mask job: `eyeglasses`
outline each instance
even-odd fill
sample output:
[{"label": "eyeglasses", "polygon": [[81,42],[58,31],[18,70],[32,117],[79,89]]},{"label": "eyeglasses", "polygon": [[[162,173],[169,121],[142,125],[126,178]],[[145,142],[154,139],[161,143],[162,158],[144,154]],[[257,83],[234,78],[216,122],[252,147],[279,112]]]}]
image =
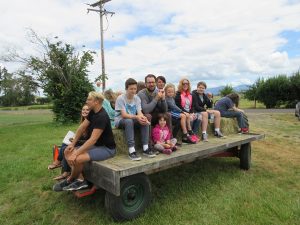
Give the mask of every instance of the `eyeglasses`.
[{"label": "eyeglasses", "polygon": [[185,83],[187,82],[183,83],[183,85],[189,85],[189,83]]},{"label": "eyeglasses", "polygon": [[155,82],[146,82],[149,84],[153,84],[157,82]]}]

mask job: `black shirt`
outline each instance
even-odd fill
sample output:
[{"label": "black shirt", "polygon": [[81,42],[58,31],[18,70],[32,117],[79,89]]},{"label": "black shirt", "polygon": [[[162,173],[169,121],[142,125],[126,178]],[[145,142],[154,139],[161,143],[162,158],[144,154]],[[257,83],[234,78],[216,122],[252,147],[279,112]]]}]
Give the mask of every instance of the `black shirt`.
[{"label": "black shirt", "polygon": [[103,107],[102,107],[99,112],[95,113],[92,109],[89,113],[86,119],[90,122],[90,123],[87,129],[87,134],[88,138],[90,138],[93,131],[93,129],[99,129],[103,130],[102,134],[96,142],[95,145],[98,146],[105,146],[111,149],[115,149],[116,147],[109,117],[107,113],[104,109]]}]

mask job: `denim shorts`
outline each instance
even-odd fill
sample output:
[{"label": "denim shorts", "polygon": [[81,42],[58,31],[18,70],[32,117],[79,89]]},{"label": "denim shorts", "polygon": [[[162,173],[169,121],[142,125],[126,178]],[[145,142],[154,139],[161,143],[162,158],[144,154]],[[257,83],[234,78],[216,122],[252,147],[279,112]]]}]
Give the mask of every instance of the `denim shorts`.
[{"label": "denim shorts", "polygon": [[105,146],[94,146],[96,145],[92,146],[88,152],[89,156],[91,161],[100,161],[105,160],[112,157],[116,154],[116,149],[111,149]]}]

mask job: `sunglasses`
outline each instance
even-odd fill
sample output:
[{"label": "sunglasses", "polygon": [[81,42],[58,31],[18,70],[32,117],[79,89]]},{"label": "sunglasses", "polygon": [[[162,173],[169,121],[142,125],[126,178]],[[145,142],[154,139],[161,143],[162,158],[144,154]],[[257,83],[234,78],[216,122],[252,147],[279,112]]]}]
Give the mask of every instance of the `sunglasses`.
[{"label": "sunglasses", "polygon": [[189,83],[183,83],[183,85],[189,85]]}]

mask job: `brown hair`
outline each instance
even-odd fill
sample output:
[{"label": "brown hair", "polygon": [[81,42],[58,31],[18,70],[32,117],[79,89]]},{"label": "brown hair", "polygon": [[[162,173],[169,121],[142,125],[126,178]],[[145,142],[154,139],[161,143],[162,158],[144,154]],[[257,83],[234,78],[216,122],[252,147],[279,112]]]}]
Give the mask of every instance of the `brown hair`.
[{"label": "brown hair", "polygon": [[169,119],[167,114],[165,113],[159,113],[157,117],[157,121],[158,121],[163,118],[165,121],[169,121],[167,120]]},{"label": "brown hair", "polygon": [[179,81],[178,90],[180,92],[184,91],[183,90],[183,83],[185,80],[188,81],[189,85],[188,91],[191,92],[191,86],[190,82],[187,78],[183,78]]},{"label": "brown hair", "polygon": [[135,79],[131,78],[130,78],[126,80],[125,85],[125,89],[127,90],[130,84],[131,85],[137,85],[137,81]]},{"label": "brown hair", "polygon": [[201,81],[197,83],[197,87],[199,87],[201,85],[205,87],[206,90],[207,86],[205,82],[203,81]]},{"label": "brown hair", "polygon": [[225,96],[231,99],[237,108],[239,105],[239,95],[236,93],[231,93]]},{"label": "brown hair", "polygon": [[81,111],[80,112],[80,124],[86,119],[82,116],[82,112],[81,114],[83,108],[86,106],[89,106],[86,104],[85,103],[82,107]]},{"label": "brown hair", "polygon": [[143,81],[139,81],[137,84],[137,94],[141,89],[142,91],[145,87],[145,82]]},{"label": "brown hair", "polygon": [[155,79],[155,83],[157,81],[156,76],[152,74],[148,74],[145,78],[145,83],[147,83],[147,78],[151,78],[151,77]]}]

